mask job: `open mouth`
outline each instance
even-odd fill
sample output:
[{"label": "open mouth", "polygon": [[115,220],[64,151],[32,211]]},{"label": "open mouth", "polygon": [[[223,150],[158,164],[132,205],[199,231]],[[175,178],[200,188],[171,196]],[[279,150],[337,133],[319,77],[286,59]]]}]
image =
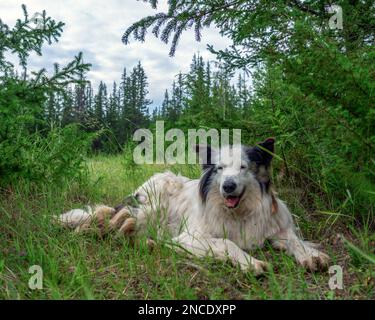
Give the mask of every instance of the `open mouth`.
[{"label": "open mouth", "polygon": [[224,197],[224,204],[229,208],[236,208],[238,206],[241,199],[243,195],[245,190],[243,190],[243,192],[238,196],[231,196],[231,195]]}]

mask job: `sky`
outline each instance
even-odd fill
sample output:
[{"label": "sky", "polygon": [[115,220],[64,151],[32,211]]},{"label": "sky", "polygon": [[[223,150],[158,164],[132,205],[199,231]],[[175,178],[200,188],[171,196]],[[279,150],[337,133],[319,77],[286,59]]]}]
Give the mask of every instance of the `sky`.
[{"label": "sky", "polygon": [[43,46],[42,57],[32,53],[29,60],[29,70],[37,70],[44,68],[51,71],[55,62],[64,65],[73,59],[79,51],[83,52],[84,61],[93,65],[87,76],[95,88],[103,80],[110,89],[114,80],[119,83],[124,66],[130,71],[140,60],[145,70],[149,81],[149,97],[153,102],[153,107],[161,105],[164,95],[165,89],[169,88],[178,72],[188,72],[193,54],[198,52],[206,60],[213,60],[214,56],[207,51],[207,44],[212,44],[217,49],[223,49],[230,44],[229,40],[221,36],[216,28],[204,29],[201,42],[196,42],[193,30],[186,31],[181,37],[174,58],[168,55],[170,46],[155,38],[150,32],[143,43],[132,40],[130,44],[124,45],[121,40],[124,31],[133,23],[144,17],[162,11],[166,12],[166,0],[159,1],[159,6],[157,10],[151,8],[150,4],[135,0],[11,0],[0,0],[0,18],[11,27],[15,24],[17,18],[22,18],[22,3],[26,4],[30,17],[36,12],[46,11],[54,20],[65,22],[64,30],[58,43]]}]

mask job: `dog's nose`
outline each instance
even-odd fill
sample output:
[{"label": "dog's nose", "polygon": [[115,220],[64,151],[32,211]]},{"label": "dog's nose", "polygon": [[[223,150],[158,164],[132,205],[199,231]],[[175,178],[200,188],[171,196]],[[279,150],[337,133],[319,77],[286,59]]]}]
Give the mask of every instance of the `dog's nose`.
[{"label": "dog's nose", "polygon": [[231,193],[232,192],[237,188],[237,184],[233,181],[229,180],[229,181],[224,182],[223,186],[223,190],[227,193]]}]

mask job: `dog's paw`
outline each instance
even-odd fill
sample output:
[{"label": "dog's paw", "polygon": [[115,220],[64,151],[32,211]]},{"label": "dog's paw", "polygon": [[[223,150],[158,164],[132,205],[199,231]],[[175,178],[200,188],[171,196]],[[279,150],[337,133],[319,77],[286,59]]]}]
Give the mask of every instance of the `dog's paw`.
[{"label": "dog's paw", "polygon": [[311,248],[309,248],[308,252],[299,258],[298,261],[303,267],[310,271],[325,270],[328,266],[328,262],[329,264],[330,259],[328,255],[318,250]]},{"label": "dog's paw", "polygon": [[129,209],[127,208],[123,208],[118,212],[110,219],[109,223],[109,227],[110,231],[113,231],[118,229],[121,228],[121,227],[128,218],[132,217],[132,215]]},{"label": "dog's paw", "polygon": [[264,261],[255,259],[256,258],[252,258],[251,262],[249,264],[243,265],[241,263],[241,269],[246,272],[247,271],[249,271],[253,273],[257,276],[261,275],[262,274],[267,271],[269,271],[271,267],[270,264]]},{"label": "dog's paw", "polygon": [[129,237],[134,235],[136,231],[136,227],[137,219],[134,217],[130,217],[126,219],[122,225],[119,230],[118,235],[122,235],[127,236]]},{"label": "dog's paw", "polygon": [[93,220],[97,227],[100,235],[102,235],[106,234],[109,230],[108,231],[109,226],[109,222],[111,218],[115,213],[115,209],[111,207],[100,205],[95,208]]}]

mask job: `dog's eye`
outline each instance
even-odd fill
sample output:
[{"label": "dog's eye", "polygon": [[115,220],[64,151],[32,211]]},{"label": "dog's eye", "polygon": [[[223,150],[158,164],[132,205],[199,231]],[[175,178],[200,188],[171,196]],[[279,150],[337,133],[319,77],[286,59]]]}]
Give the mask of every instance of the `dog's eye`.
[{"label": "dog's eye", "polygon": [[217,168],[218,172],[220,169],[220,171],[224,169],[223,168],[222,166],[218,166]]},{"label": "dog's eye", "polygon": [[241,169],[246,169],[247,167],[248,166],[242,165],[241,164]]}]

